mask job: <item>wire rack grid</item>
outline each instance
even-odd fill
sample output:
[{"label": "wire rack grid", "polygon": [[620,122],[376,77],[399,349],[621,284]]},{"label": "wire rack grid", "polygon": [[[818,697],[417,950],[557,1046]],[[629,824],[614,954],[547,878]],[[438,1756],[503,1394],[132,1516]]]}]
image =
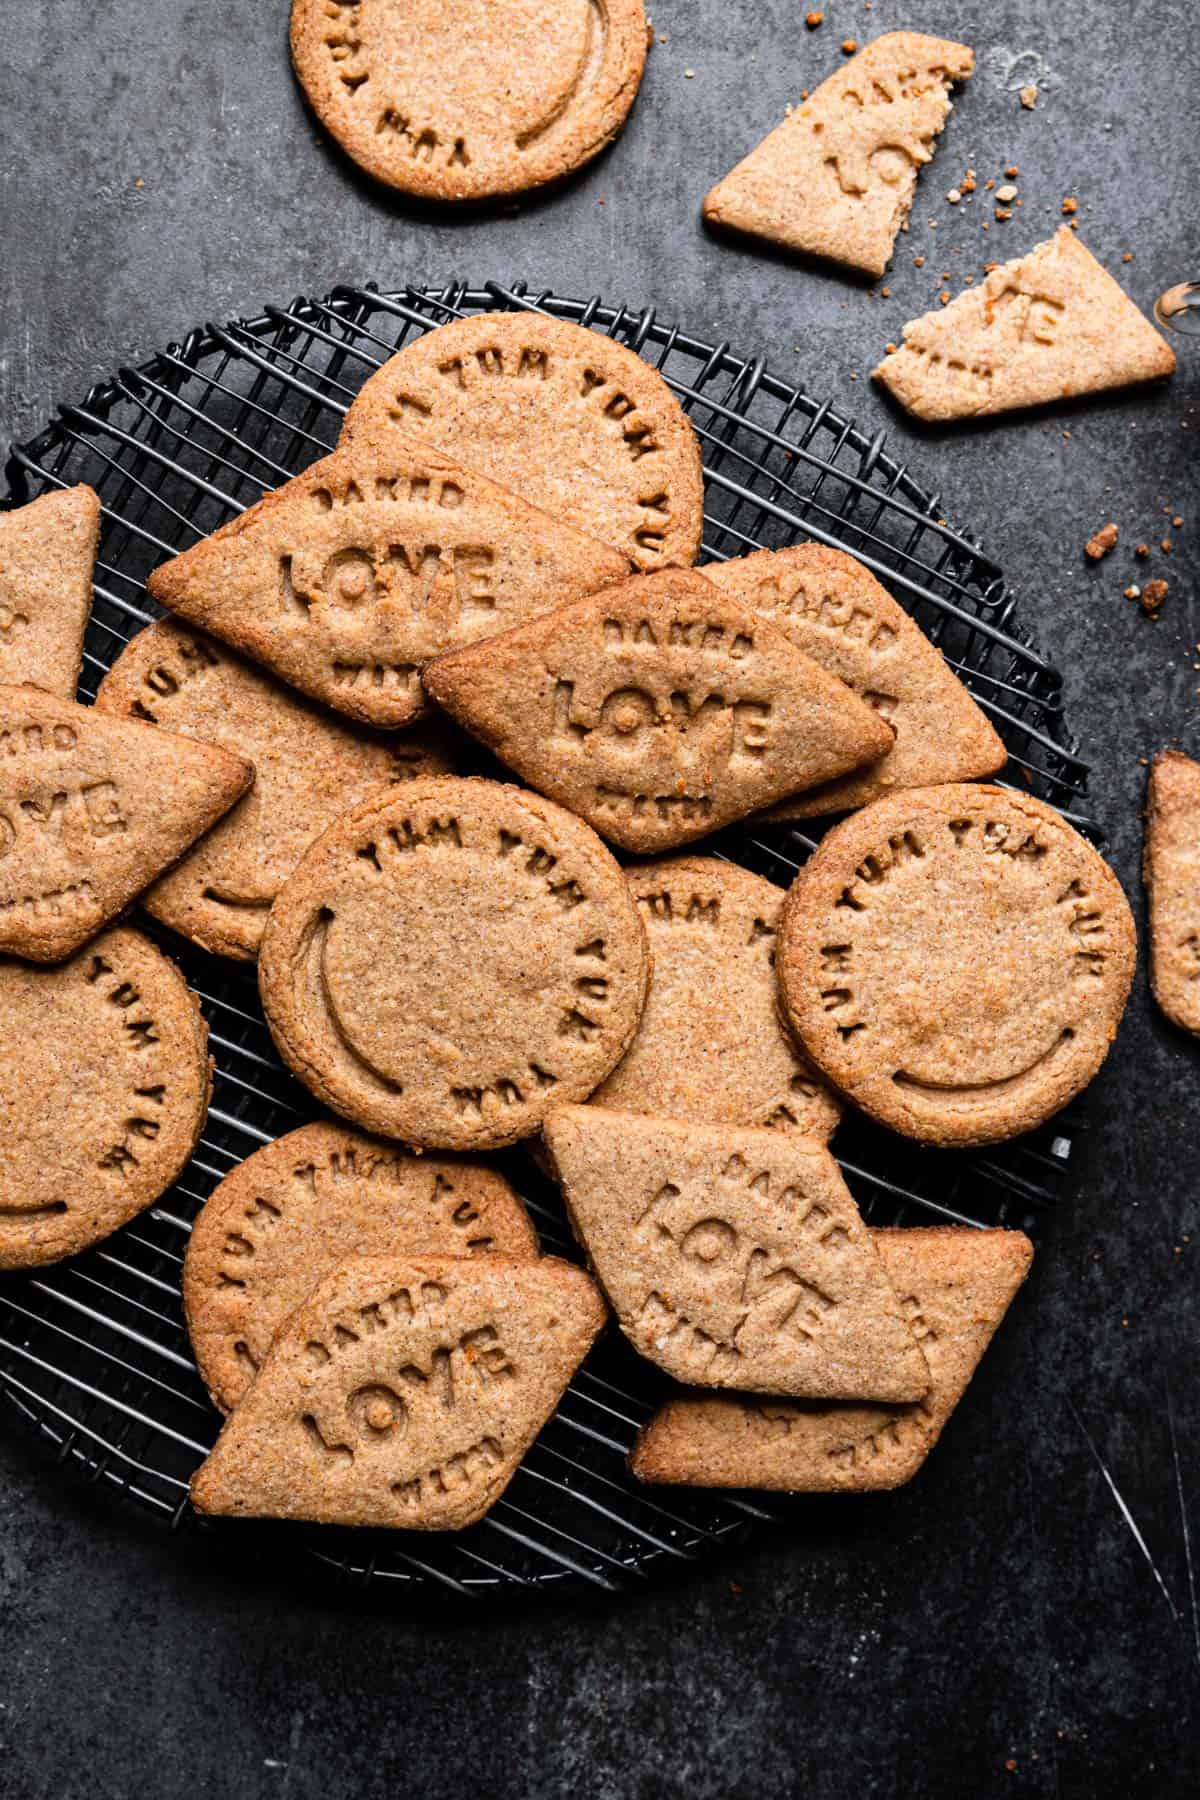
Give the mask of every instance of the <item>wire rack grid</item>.
[{"label": "wire rack grid", "polygon": [[[341,419],[365,377],[414,336],[472,311],[538,309],[620,339],[658,368],[688,413],[702,446],[706,479],[704,558],[711,561],[809,538],[846,549],[875,572],[944,652],[1003,735],[1011,755],[1006,780],[1049,801],[1086,828],[1086,770],[1064,728],[1058,675],[1023,634],[999,567],[885,448],[883,432],[867,437],[832,407],[724,344],[706,344],[644,310],[571,300],[518,285],[432,289],[340,288],[239,322],[201,327],[137,368],[123,368],[8,456],[9,505],[82,480],[100,492],[104,524],[80,690],[88,698],[127,640],[158,613],[144,590],[148,572],[334,448]],[[206,1131],[185,1173],[160,1203],[105,1242],[65,1264],[0,1281],[0,1389],[62,1459],[178,1527],[194,1525],[186,1483],[220,1425],[194,1369],[181,1316],[180,1269],[192,1218],[216,1184],[250,1152],[313,1115],[312,1102],[280,1065],[264,1022],[252,973],[181,944],[150,924],[202,999],[217,1069]],[[501,1502],[471,1531],[443,1536],[258,1527],[277,1554],[317,1556],[348,1579],[405,1589],[433,1587],[466,1596],[577,1583],[613,1591],[643,1582],[655,1570],[698,1557],[789,1508],[743,1495],[640,1488],[627,1474],[624,1457],[666,1386],[610,1329],[584,1364]],[[1078,1109],[1010,1145],[978,1153],[928,1152],[850,1117],[836,1139],[837,1155],[868,1221],[1036,1224],[1056,1197],[1080,1123]],[[786,885],[814,845],[802,830],[751,825],[723,833],[711,849]],[[547,1250],[577,1256],[555,1191],[518,1151],[498,1160],[528,1202]]]}]

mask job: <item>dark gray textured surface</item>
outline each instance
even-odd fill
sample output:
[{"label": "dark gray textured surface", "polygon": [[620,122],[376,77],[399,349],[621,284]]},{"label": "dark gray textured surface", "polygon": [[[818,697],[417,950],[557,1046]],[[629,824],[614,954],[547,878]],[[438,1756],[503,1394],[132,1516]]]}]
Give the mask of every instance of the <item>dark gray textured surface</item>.
[{"label": "dark gray textured surface", "polygon": [[[1152,1015],[1142,975],[1115,1054],[1093,1093],[1091,1137],[1028,1288],[939,1450],[915,1486],[892,1497],[811,1503],[794,1530],[648,1595],[605,1607],[566,1601],[503,1616],[420,1615],[315,1589],[307,1568],[217,1565],[205,1542],[174,1542],[54,1468],[14,1424],[0,1431],[0,1794],[114,1795],[671,1794],[1181,1794],[1196,1792],[1200,1648],[1187,1553],[1200,1554],[1196,1159],[1200,1052]],[[886,340],[942,286],[1037,241],[1075,193],[1086,240],[1141,302],[1200,265],[1193,99],[1200,57],[1184,0],[928,5],[826,3],[826,25],[806,34],[802,0],[656,0],[657,44],[637,110],[611,155],[554,196],[521,209],[466,217],[407,209],[361,180],[316,133],[286,67],[284,1],[5,0],[0,95],[0,435],[28,433],[51,405],[196,324],[355,278],[389,283],[498,275],[659,307],[700,334],[731,338],[877,424],[1000,557],[1042,646],[1065,666],[1071,720],[1097,764],[1092,790],[1135,905],[1144,770],[1138,761],[1168,741],[1200,753],[1195,582],[1198,353],[1165,391],[964,432],[919,434],[891,412],[865,378]],[[838,42],[903,24],[967,38],[981,68],[951,120],[888,283],[891,297],[705,236],[697,210],[704,190],[836,59]],[[1131,545],[1164,535],[1163,503],[1182,513],[1162,621],[1152,625],[1120,593],[1140,573]],[[996,178],[1018,163],[1023,210],[985,235],[983,194],[956,211],[943,198],[967,165]],[[1059,80],[1028,114],[998,72],[1019,51],[1034,51]],[[1084,567],[1081,543],[1108,516],[1121,524],[1122,548],[1097,570]]]}]

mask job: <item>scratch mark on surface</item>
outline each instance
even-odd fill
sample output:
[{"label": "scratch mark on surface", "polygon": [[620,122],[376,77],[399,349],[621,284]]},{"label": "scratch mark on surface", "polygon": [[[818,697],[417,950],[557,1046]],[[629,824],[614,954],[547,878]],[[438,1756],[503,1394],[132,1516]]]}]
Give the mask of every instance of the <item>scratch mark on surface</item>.
[{"label": "scratch mark on surface", "polygon": [[1107,1484],[1122,1516],[1149,1566],[1176,1623],[1180,1623],[1179,1614],[1147,1544],[1127,1504],[1073,1403],[1068,1400],[1068,1404]]},{"label": "scratch mark on surface", "polygon": [[1200,1617],[1198,1617],[1195,1579],[1187,1511],[1184,1494],[1173,1411],[1169,1387],[1164,1382],[1164,1388],[1177,1496],[1179,1501],[1180,1517],[1188,1585],[1193,1643],[1198,1664],[1200,1664]]}]

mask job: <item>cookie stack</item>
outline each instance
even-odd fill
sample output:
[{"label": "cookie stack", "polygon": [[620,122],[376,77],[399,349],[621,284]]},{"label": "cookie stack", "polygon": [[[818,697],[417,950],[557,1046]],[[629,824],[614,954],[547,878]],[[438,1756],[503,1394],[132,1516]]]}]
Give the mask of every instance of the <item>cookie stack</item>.
[{"label": "cookie stack", "polygon": [[[657,372],[609,338],[538,314],[487,313],[426,333],[367,381],[333,453],[149,578],[169,617],[134,638],[87,709],[62,696],[63,669],[20,667],[0,693],[0,987],[5,1188],[0,1195],[0,1261],[15,1267],[75,1252],[155,1200],[183,1166],[204,1120],[209,1066],[196,1002],[164,955],[117,917],[133,902],[213,954],[256,962],[264,1013],[282,1057],[329,1114],[257,1152],[223,1181],[197,1217],[184,1269],[185,1310],[199,1368],[227,1423],[192,1486],[198,1510],[426,1530],[478,1520],[500,1495],[611,1311],[633,1348],[681,1386],[641,1434],[630,1464],[643,1480],[816,1490],[893,1486],[915,1472],[941,1431],[1030,1264],[1030,1243],[1015,1231],[867,1230],[827,1144],[847,1106],[930,1145],[990,1143],[1040,1124],[1092,1079],[1116,1030],[1133,971],[1129,907],[1107,865],[1050,807],[984,780],[1005,764],[1003,743],[941,655],[868,571],[844,553],[809,543],[698,569],[704,492],[690,423]],[[96,502],[80,493],[38,502],[0,523],[0,614],[78,647]],[[726,824],[840,815],[788,894],[696,844]],[[485,1156],[521,1141],[555,1175],[592,1274],[542,1255],[522,1203]],[[463,730],[502,760],[512,781],[455,775]],[[67,500],[51,555],[21,557]]]}]

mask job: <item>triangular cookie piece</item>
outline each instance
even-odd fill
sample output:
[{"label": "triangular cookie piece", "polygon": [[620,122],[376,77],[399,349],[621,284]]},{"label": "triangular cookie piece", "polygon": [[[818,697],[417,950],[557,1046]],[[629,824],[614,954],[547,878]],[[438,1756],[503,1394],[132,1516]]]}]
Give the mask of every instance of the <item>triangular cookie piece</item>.
[{"label": "triangular cookie piece", "polygon": [[898,232],[911,207],[918,170],[932,158],[932,145],[951,110],[950,84],[969,78],[974,62],[972,50],[963,44],[909,32],[892,32],[872,41],[829,77],[707,195],[702,207],[706,220],[875,275],[884,272]]},{"label": "triangular cookie piece", "polygon": [[644,1481],[711,1487],[754,1488],[808,1492],[894,1489],[914,1477],[958,1403],[1031,1263],[1032,1247],[1022,1232],[951,1228],[913,1228],[872,1232],[879,1254],[924,1351],[933,1381],[926,1398],[912,1406],[828,1405],[689,1393],[668,1401],[641,1431],[630,1458],[631,1472]]},{"label": "triangular cookie piece", "polygon": [[597,831],[625,849],[645,854],[687,842],[788,795],[876,759],[892,746],[892,729],[843,683],[793,646],[783,634],[691,569],[671,569],[631,578],[479,646],[435,660],[422,677],[431,696],[534,786],[586,819]]},{"label": "triangular cookie piece", "polygon": [[0,687],[0,951],[47,963],[65,958],[120,912],[237,801],[253,780],[254,764],[226,750],[191,740],[138,721],[118,719],[27,686]]},{"label": "triangular cookie piece", "polygon": [[619,552],[545,513],[398,429],[381,439],[366,431],[150,576],[148,590],[161,604],[243,651],[301,690],[364,723],[387,727],[407,725],[426,708],[418,671],[427,658],[493,634],[619,578],[630,566]]},{"label": "triangular cookie piece", "polygon": [[1151,984],[1155,1000],[1167,1018],[1182,1029],[1200,1034],[1200,764],[1179,752],[1167,749],[1154,757],[1148,788],[1143,873],[1149,901]]},{"label": "triangular cookie piece", "polygon": [[699,445],[690,421],[662,375],[634,351],[600,331],[535,312],[487,312],[465,317],[416,337],[366,381],[346,416],[341,444],[365,432],[413,431],[463,464],[480,470],[530,503],[615,546],[642,570],[696,561],[703,526],[703,480]]},{"label": "triangular cookie piece", "polygon": [[902,343],[872,372],[910,413],[926,421],[939,422],[994,414],[1170,376],[1176,365],[1175,353],[1114,280],[1067,226],[1025,256],[993,269],[981,283],[942,308],[905,323]]},{"label": "triangular cookie piece", "polygon": [[480,1519],[499,1498],[606,1318],[601,1296],[584,1272],[554,1257],[533,1261],[495,1255],[471,1259],[398,1257],[353,1259],[323,1282],[279,1330],[265,1363],[191,1483],[192,1501],[200,1513],[304,1519],[324,1523],[430,1530],[460,1529]]},{"label": "triangular cookie piece", "polygon": [[895,733],[893,744],[879,761],[864,769],[789,799],[770,811],[771,818],[792,819],[854,809],[896,789],[976,780],[1001,770],[1008,757],[1004,743],[934,644],[863,565],[842,550],[807,543],[777,551],[764,551],[703,568],[705,577],[769,620],[801,650],[835,674],[884,717]]},{"label": "triangular cookie piece", "polygon": [[921,1399],[929,1389],[930,1371],[834,1159],[819,1142],[770,1131],[647,1117],[588,1106],[564,1106],[550,1113],[544,1134],[573,1226],[629,1340],[641,1354],[689,1385],[822,1398]]},{"label": "triangular cookie piece", "polygon": [[92,600],[92,576],[99,536],[100,502],[92,488],[82,485],[44,495],[19,509],[0,515],[0,685],[31,683],[65,699],[74,699],[80,669],[84,632]]}]

